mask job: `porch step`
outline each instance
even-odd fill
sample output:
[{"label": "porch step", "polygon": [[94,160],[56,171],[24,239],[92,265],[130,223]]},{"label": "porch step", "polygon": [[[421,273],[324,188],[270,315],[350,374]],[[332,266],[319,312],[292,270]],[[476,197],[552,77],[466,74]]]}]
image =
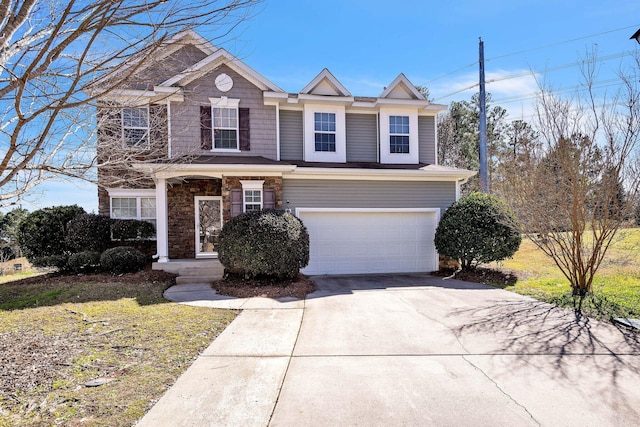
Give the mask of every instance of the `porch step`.
[{"label": "porch step", "polygon": [[222,278],[222,274],[218,275],[195,275],[179,276],[175,279],[177,285],[189,284],[193,284],[212,283]]},{"label": "porch step", "polygon": [[219,276],[221,277],[224,273],[224,269],[223,265],[218,267],[198,268],[191,267],[183,268],[178,271],[178,276]]},{"label": "porch step", "polygon": [[196,260],[194,259],[178,260],[173,259],[168,262],[154,262],[151,267],[155,270],[162,270],[174,274],[182,275],[183,271],[204,270],[203,275],[208,274],[210,269],[216,270],[216,275],[219,268],[221,275],[224,268],[217,259],[208,259]]}]

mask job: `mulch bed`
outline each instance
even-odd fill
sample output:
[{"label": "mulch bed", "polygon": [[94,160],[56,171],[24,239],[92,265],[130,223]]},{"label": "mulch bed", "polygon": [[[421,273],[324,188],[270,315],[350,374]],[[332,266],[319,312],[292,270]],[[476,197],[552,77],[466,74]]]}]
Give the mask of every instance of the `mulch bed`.
[{"label": "mulch bed", "polygon": [[246,280],[241,277],[230,275],[212,285],[217,291],[221,295],[231,296],[240,298],[257,297],[263,297],[275,299],[279,298],[292,297],[299,299],[304,299],[308,293],[312,293],[315,289],[313,282],[304,275],[299,274],[297,278],[284,281],[276,281],[272,279],[264,279]]},{"label": "mulch bed", "polygon": [[25,285],[41,283],[49,284],[70,283],[115,283],[122,282],[124,276],[128,282],[158,282],[165,281],[169,282],[174,279],[177,275],[162,271],[152,270],[151,267],[139,272],[122,275],[114,275],[106,273],[86,274],[72,274],[50,273],[43,275],[30,277],[11,282],[12,285],[24,284]]},{"label": "mulch bed", "polygon": [[505,271],[500,271],[488,268],[478,267],[477,269],[456,272],[455,270],[445,269],[432,273],[432,275],[446,277],[454,275],[453,278],[460,280],[477,283],[482,283],[502,287],[513,285],[517,282],[518,278],[513,272]]}]

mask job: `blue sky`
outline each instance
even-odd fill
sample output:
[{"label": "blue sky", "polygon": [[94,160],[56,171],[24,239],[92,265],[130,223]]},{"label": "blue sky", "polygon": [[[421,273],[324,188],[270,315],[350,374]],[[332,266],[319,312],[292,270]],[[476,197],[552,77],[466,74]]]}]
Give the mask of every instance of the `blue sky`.
[{"label": "blue sky", "polygon": [[[514,0],[460,1],[398,0],[393,2],[378,0],[267,0],[255,10],[254,17],[239,26],[229,37],[215,41],[216,29],[197,29],[202,35],[228,50],[286,91],[298,92],[326,66],[354,95],[377,96],[401,71],[415,84],[428,86],[436,102],[446,104],[454,100],[469,99],[478,87],[462,90],[478,82],[478,38],[482,37],[485,43],[487,87],[497,105],[507,109],[511,118],[529,120],[531,113],[532,97],[537,88],[537,79],[560,91],[576,89],[581,77],[578,64],[588,50],[596,49],[601,60],[597,63],[600,73],[598,79],[607,91],[615,91],[616,85],[607,82],[621,69],[631,67],[631,55],[639,50],[637,43],[628,39],[640,26],[640,3],[628,0],[536,1]],[[59,182],[41,186],[23,206],[31,210],[47,206],[78,203],[88,211],[97,211],[97,196],[95,186]]]}]

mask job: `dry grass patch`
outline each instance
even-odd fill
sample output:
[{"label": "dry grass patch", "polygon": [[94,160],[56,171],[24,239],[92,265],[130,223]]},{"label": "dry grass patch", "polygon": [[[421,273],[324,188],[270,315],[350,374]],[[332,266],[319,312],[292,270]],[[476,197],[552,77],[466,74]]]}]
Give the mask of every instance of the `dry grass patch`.
[{"label": "dry grass patch", "polygon": [[[233,311],[191,307],[165,302],[161,293],[173,283],[173,277],[162,273],[144,272],[139,274],[119,277],[102,276],[33,278],[0,285],[0,426],[52,425],[125,426],[133,425],[228,324],[237,314]],[[86,382],[98,378],[105,379],[108,383],[98,387],[85,387]]]}]

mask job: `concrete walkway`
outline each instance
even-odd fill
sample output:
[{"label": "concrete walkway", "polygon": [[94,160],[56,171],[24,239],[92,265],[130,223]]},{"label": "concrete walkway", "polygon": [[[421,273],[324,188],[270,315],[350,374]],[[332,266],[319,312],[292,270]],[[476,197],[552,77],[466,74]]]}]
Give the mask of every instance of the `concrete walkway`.
[{"label": "concrete walkway", "polygon": [[276,301],[264,298],[232,299],[216,295],[214,291],[199,285],[184,285],[167,290],[167,299],[202,306],[244,309],[241,313],[181,377],[140,422],[138,426],[407,426],[430,425],[517,426],[521,425],[570,426],[640,425],[640,342],[637,335],[602,322],[577,318],[570,312],[521,296],[486,286],[424,275],[378,275],[370,276],[315,277],[317,291],[304,301]]}]

